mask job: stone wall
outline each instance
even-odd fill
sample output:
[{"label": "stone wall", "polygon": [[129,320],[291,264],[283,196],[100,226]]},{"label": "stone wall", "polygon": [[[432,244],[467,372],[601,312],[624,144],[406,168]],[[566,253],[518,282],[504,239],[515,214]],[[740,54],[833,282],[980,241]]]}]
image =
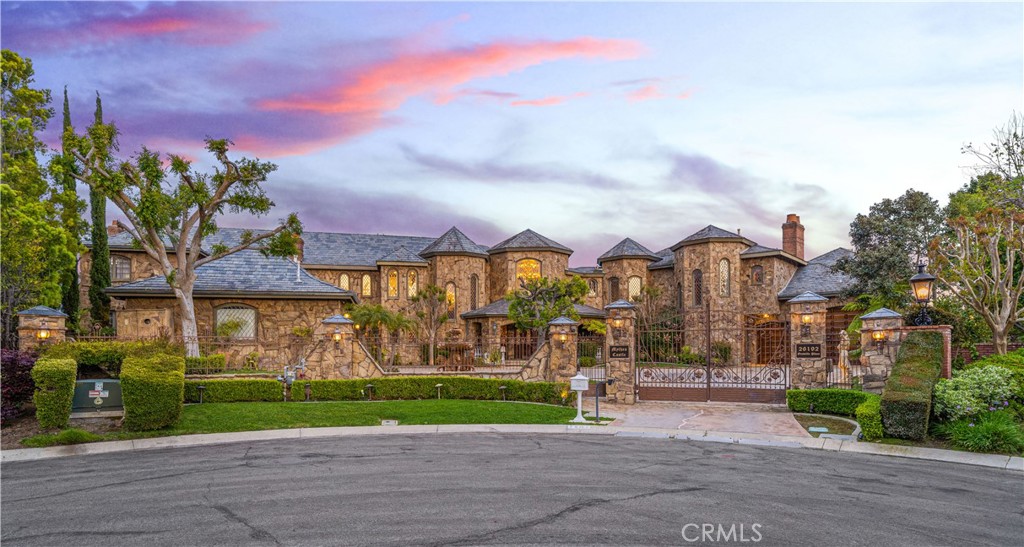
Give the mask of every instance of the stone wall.
[{"label": "stone wall", "polygon": [[[828,301],[794,304],[785,306],[786,310],[789,314],[791,341],[790,348],[791,354],[790,379],[791,387],[801,389],[827,387],[827,371],[826,360],[827,350],[825,346],[826,338],[826,313]],[[818,344],[820,348],[820,357],[803,358],[798,356],[797,349],[797,344]],[[812,322],[804,328],[801,322],[802,315],[808,312],[812,315]]]},{"label": "stone wall", "polygon": [[589,274],[585,275],[577,274],[570,275],[578,275],[582,280],[588,284],[588,290],[593,282],[593,292],[588,291],[583,303],[588,306],[600,309],[606,302],[606,283],[602,274]]},{"label": "stone wall", "polygon": [[[112,286],[118,286],[128,282],[132,282],[163,274],[159,264],[143,251],[111,250],[110,256],[121,256],[129,258],[131,262],[131,275],[129,281],[112,281]],[[91,266],[92,260],[91,251],[87,249],[80,257],[78,262],[80,301],[81,308],[80,317],[80,325],[83,332],[90,332],[92,328],[90,313],[89,289],[91,285]],[[176,266],[177,260],[175,255],[169,254],[170,263]]]},{"label": "stone wall", "polygon": [[640,278],[643,286],[647,286],[650,282],[647,267],[651,262],[650,260],[638,258],[621,258],[623,259],[610,260],[603,262],[601,266],[604,272],[605,285],[609,300],[612,300],[612,295],[608,290],[612,278],[618,278],[619,282],[619,299],[629,300],[630,296],[628,290],[628,279],[632,276],[636,276]]},{"label": "stone wall", "polygon": [[670,268],[660,268],[655,270],[648,270],[648,276],[649,284],[655,288],[660,293],[656,302],[659,308],[678,310],[677,301],[677,283],[681,282],[676,278],[674,270]]},{"label": "stone wall", "polygon": [[[775,314],[781,311],[777,296],[786,286],[796,271],[796,265],[788,261],[774,257],[762,257],[742,260],[738,284],[742,291],[744,307],[751,313],[762,313]],[[752,272],[755,266],[762,266],[764,274],[763,284],[754,284]]]},{"label": "stone wall", "polygon": [[[454,282],[456,289],[456,311],[454,320],[449,320],[442,328],[442,336],[447,332],[454,330],[459,330],[462,337],[467,336],[467,326],[460,318],[461,314],[485,306],[492,301],[488,299],[488,289],[487,260],[481,257],[462,255],[437,255],[429,258],[430,270],[429,274],[432,284],[444,289],[449,282]],[[477,276],[477,285],[476,306],[472,308],[471,279],[473,275]]]},{"label": "stone wall", "polygon": [[488,286],[489,302],[504,298],[509,290],[518,287],[515,276],[516,270],[516,262],[525,258],[532,258],[541,262],[541,276],[556,279],[561,279],[565,277],[565,271],[568,267],[568,255],[551,251],[508,251],[494,254],[490,256],[487,286]]},{"label": "stone wall", "polygon": [[[635,371],[636,347],[635,327],[636,323],[635,309],[631,308],[617,309],[605,309],[608,314],[606,318],[607,325],[605,342],[606,360],[606,376],[609,380],[613,380],[612,384],[606,386],[606,396],[608,401],[624,404],[634,404],[636,400]],[[628,350],[628,356],[624,358],[610,356],[610,346],[626,346]],[[613,326],[617,316],[623,322],[621,327]]]}]

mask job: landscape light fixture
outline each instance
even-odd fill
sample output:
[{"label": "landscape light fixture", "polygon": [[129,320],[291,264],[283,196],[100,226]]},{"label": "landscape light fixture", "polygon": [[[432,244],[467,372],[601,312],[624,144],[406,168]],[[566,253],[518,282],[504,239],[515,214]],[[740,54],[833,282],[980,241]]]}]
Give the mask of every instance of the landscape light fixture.
[{"label": "landscape light fixture", "polygon": [[919,314],[914,320],[915,325],[922,326],[932,325],[932,320],[927,312],[927,306],[932,298],[935,276],[925,271],[925,265],[922,263],[918,263],[918,273],[910,278],[910,282],[914,299],[921,308]]}]

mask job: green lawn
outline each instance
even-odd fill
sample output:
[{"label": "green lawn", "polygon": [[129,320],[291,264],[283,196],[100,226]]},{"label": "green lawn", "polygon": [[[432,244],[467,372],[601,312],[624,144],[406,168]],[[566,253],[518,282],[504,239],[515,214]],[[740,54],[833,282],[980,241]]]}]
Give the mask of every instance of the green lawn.
[{"label": "green lawn", "polygon": [[37,435],[21,441],[25,446],[36,447],[85,442],[207,433],[217,433],[291,428],[380,425],[382,419],[398,420],[400,425],[467,424],[565,424],[575,417],[576,409],[549,405],[508,402],[457,400],[416,400],[412,401],[281,403],[211,403],[186,406],[179,422],[172,428],[149,432],[117,432],[95,435],[68,429],[60,433]]}]

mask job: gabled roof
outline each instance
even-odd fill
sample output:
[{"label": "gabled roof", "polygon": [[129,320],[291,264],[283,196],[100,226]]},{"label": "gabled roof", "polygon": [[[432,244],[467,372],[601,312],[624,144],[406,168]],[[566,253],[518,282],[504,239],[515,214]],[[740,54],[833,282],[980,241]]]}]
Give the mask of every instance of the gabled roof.
[{"label": "gabled roof", "polygon": [[[355,293],[338,288],[314,277],[288,259],[273,257],[264,257],[258,250],[244,250],[198,267],[194,296],[207,297],[215,296],[227,297],[272,298],[277,297],[355,300]],[[149,278],[105,289],[111,296],[159,297],[171,296],[173,292],[162,275]]]},{"label": "gabled roof", "polygon": [[475,243],[467,236],[455,227],[453,227],[444,234],[432,242],[420,251],[419,255],[425,258],[437,255],[467,255],[478,256],[486,258],[488,256],[486,248]]},{"label": "gabled roof", "polygon": [[426,265],[427,261],[422,258],[418,255],[410,251],[403,246],[399,246],[398,248],[377,260],[377,264],[415,264]]},{"label": "gabled roof", "polygon": [[805,265],[800,267],[784,289],[778,295],[778,300],[788,300],[808,291],[827,297],[838,296],[851,286],[854,281],[852,277],[840,272],[834,271],[833,267],[840,258],[854,255],[852,251],[844,248],[838,248],[811,260]]},{"label": "gabled roof", "polygon": [[529,229],[527,229],[495,245],[488,250],[488,254],[493,254],[510,251],[521,250],[543,250],[552,251],[568,255],[573,253],[571,249],[533,231]]},{"label": "gabled roof", "polygon": [[807,262],[795,256],[780,249],[766,247],[755,243],[754,245],[740,253],[741,259],[747,259],[767,257],[779,257],[790,261],[801,266],[807,264]]},{"label": "gabled roof", "polygon": [[65,313],[50,307],[40,305],[18,312],[17,315],[56,317],[69,317]]},{"label": "gabled roof", "polygon": [[743,237],[736,233],[725,230],[712,225],[708,225],[680,241],[671,248],[673,251],[685,246],[712,241],[734,241],[743,243],[749,246],[756,245],[753,241]]},{"label": "gabled roof", "polygon": [[640,258],[656,261],[660,258],[654,253],[642,245],[627,237],[597,258],[597,262],[600,266],[604,261],[627,258]]},{"label": "gabled roof", "polygon": [[675,253],[670,247],[654,253],[660,258],[656,261],[648,265],[648,269],[651,270],[667,268],[673,268],[675,263]]},{"label": "gabled roof", "polygon": [[[464,319],[469,319],[491,317],[508,317],[509,302],[505,299],[501,299],[493,302],[484,307],[461,314],[460,317]],[[574,308],[577,314],[584,318],[601,318],[605,317],[605,313],[601,310],[581,304],[575,304]]]}]

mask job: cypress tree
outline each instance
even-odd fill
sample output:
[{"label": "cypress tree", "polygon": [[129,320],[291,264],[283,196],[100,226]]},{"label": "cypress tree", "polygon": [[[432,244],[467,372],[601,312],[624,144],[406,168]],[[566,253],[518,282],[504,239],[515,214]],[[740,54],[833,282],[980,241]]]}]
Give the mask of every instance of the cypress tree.
[{"label": "cypress tree", "polygon": [[[76,245],[81,234],[80,227],[82,223],[76,187],[76,181],[70,173],[64,172],[59,180],[63,203],[62,220],[66,228],[74,234]],[[80,299],[77,259],[75,264],[69,270],[62,288],[62,309],[68,316],[66,323],[69,332],[77,332],[79,327]],[[64,90],[63,115],[63,130],[65,134],[72,128],[67,90],[66,86]],[[65,169],[75,169],[74,163],[66,150],[66,139],[62,137],[62,148],[63,154],[61,160]]]},{"label": "cypress tree", "polygon": [[[110,258],[107,239],[106,226],[106,198],[94,188],[90,187],[90,204],[92,225],[91,230],[92,254],[92,261],[90,271],[90,284],[89,289],[90,313],[92,321],[103,326],[109,326],[110,320],[110,298],[103,290],[110,286]],[[101,125],[103,121],[101,100],[97,91],[95,117],[95,124]]]}]

